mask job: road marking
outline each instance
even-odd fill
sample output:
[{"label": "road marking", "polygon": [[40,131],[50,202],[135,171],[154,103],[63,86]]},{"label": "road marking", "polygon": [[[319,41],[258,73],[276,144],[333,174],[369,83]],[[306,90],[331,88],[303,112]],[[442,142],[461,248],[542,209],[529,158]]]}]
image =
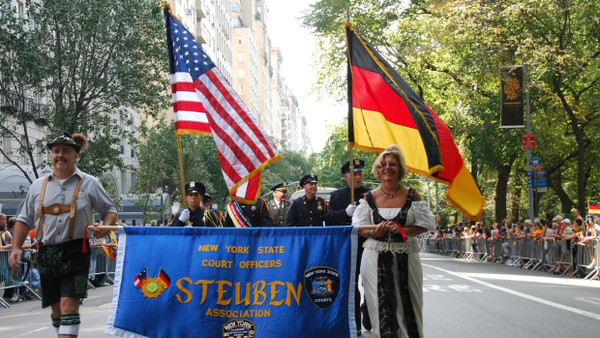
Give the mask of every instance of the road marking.
[{"label": "road marking", "polygon": [[598,314],[567,306],[540,298],[526,294],[479,280],[466,276],[463,274],[454,272],[441,268],[427,264],[421,264],[424,266],[441,271],[448,274],[453,275],[457,277],[465,279],[472,282],[494,289],[523,298],[570,312],[588,317],[593,319],[600,320],[600,315]]},{"label": "road marking", "polygon": [[28,336],[32,334],[33,333],[45,330],[49,328],[50,327],[42,327],[40,328],[39,328],[35,330],[25,333],[15,336],[15,337],[19,337]]},{"label": "road marking", "polygon": [[600,305],[600,298],[584,297],[577,297],[574,299],[578,300],[583,301],[594,304],[595,305]]}]

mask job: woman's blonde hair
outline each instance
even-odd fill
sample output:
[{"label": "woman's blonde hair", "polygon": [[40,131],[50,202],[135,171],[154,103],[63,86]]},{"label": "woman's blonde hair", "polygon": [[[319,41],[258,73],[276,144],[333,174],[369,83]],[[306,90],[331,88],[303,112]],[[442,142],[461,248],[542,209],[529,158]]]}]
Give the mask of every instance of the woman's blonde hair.
[{"label": "woman's blonde hair", "polygon": [[403,154],[399,146],[394,144],[389,146],[382,152],[379,155],[375,161],[372,168],[372,173],[376,179],[380,179],[378,170],[379,170],[382,163],[386,155],[390,155],[395,157],[399,165],[399,181],[401,181],[405,178],[407,171],[405,159]]}]

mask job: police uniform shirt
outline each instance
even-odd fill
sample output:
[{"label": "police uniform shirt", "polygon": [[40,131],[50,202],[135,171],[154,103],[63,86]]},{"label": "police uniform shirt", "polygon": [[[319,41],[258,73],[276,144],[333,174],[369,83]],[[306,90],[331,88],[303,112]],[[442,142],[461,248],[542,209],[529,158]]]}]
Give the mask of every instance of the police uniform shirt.
[{"label": "police uniform shirt", "polygon": [[[93,209],[102,217],[108,213],[117,213],[117,208],[97,178],[89,174],[85,174],[77,197],[74,227],[73,239],[79,239],[84,238],[85,226],[93,223]],[[76,167],[71,176],[61,183],[52,173],[49,177],[44,195],[43,207],[47,207],[53,204],[71,204],[75,189],[83,173]],[[70,213],[65,212],[57,215],[43,214],[43,225],[41,242],[48,246],[69,241]],[[39,200],[45,177],[40,177],[31,184],[21,209],[17,216],[17,220],[27,224],[30,229],[39,226]]]},{"label": "police uniform shirt", "polygon": [[290,208],[291,204],[289,201],[285,200],[279,203],[274,200],[268,202],[267,206],[272,217],[274,226],[284,226],[285,220]]},{"label": "police uniform shirt", "polygon": [[[347,186],[336,190],[331,193],[325,220],[326,225],[350,225],[352,222],[352,217],[347,216],[345,209],[350,203],[350,187]],[[361,187],[354,189],[354,196],[355,204],[358,206],[359,202],[370,189],[366,187],[362,186]]]},{"label": "police uniform shirt", "polygon": [[323,226],[323,222],[327,211],[327,203],[323,198],[315,196],[313,199],[309,199],[305,196],[294,200],[289,210],[284,223],[286,227],[299,226]]},{"label": "police uniform shirt", "polygon": [[220,211],[213,209],[209,209],[205,211],[205,215],[204,220],[205,226],[207,226],[222,227],[224,222],[223,221],[223,217]]},{"label": "police uniform shirt", "polygon": [[[253,204],[248,204],[236,202],[239,206],[243,214],[248,220],[251,223],[250,226],[255,227],[269,227],[273,226],[273,220],[270,215],[265,202],[263,198],[258,198],[257,202]],[[235,227],[230,215],[227,216],[226,225],[228,227]]]},{"label": "police uniform shirt", "polygon": [[[204,209],[200,207],[199,207],[194,211],[192,211],[192,210],[188,208],[190,211],[190,217],[188,221],[191,226],[198,227],[205,226],[204,221]],[[172,226],[186,226],[186,222],[182,222],[179,218],[181,214],[181,212],[174,217],[172,224]]]}]

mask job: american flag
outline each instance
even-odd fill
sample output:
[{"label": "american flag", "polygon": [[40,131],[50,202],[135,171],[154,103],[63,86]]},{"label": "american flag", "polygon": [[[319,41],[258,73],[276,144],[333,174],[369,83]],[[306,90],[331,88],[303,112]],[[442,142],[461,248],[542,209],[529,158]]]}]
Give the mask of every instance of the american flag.
[{"label": "american flag", "polygon": [[167,40],[170,58],[170,67],[176,127],[178,134],[212,135],[215,141],[224,178],[232,199],[246,203],[253,203],[260,193],[262,171],[266,165],[278,161],[282,157],[271,140],[258,124],[240,98],[213,62],[206,54],[196,39],[178,20],[171,15],[169,8],[165,7],[164,13],[166,18]]},{"label": "american flag", "polygon": [[147,268],[144,268],[134,279],[134,284],[136,288],[139,288],[142,284],[147,278]]}]

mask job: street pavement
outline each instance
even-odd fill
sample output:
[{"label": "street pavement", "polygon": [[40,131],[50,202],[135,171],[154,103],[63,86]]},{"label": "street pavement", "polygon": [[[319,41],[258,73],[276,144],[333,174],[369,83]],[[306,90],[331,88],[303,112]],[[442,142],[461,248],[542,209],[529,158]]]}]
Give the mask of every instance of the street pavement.
[{"label": "street pavement", "polygon": [[[463,261],[430,254],[421,254],[424,276],[424,328],[426,337],[487,337],[600,337],[600,282],[554,276],[543,272],[524,270],[499,264]],[[55,337],[54,329],[50,325],[50,309],[41,309],[39,300],[29,300],[12,304],[8,309],[0,308],[0,337]],[[112,337],[104,332],[112,298],[112,286],[103,286],[89,292],[89,296],[83,303],[81,312],[82,318],[80,338]],[[362,337],[374,337],[367,331],[363,331]]]}]

